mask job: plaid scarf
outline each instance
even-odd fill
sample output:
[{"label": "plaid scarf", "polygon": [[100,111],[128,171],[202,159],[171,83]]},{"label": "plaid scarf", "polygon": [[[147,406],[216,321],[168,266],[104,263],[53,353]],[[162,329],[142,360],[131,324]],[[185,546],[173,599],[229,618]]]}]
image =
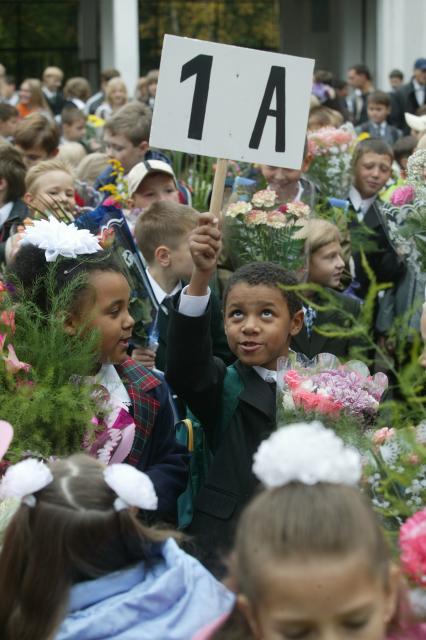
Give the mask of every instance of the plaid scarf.
[{"label": "plaid scarf", "polygon": [[151,434],[160,405],[159,401],[149,393],[153,389],[161,384],[161,381],[148,370],[129,358],[123,363],[115,367],[128,393],[133,405],[133,415],[136,428],[134,441],[127,462],[133,466],[137,466],[145,445]]}]

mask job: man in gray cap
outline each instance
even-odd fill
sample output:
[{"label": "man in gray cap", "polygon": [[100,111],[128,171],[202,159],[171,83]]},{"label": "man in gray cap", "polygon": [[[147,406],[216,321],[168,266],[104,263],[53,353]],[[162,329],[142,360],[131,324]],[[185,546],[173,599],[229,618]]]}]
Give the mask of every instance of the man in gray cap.
[{"label": "man in gray cap", "polygon": [[408,135],[410,131],[406,123],[404,115],[406,113],[416,114],[417,110],[421,107],[426,104],[426,58],[419,58],[414,62],[413,75],[410,81],[391,95],[392,101],[392,108],[390,118],[390,123],[403,131],[404,135]]}]

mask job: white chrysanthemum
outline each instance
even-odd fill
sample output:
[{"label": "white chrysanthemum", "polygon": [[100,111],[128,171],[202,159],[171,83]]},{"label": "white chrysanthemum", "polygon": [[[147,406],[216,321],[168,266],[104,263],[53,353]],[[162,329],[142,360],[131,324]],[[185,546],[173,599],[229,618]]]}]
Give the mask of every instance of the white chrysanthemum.
[{"label": "white chrysanthemum", "polygon": [[45,487],[53,480],[53,476],[47,465],[42,461],[32,458],[28,458],[8,468],[0,484],[0,499],[13,498],[21,499],[27,496],[29,496]]},{"label": "white chrysanthemum", "polygon": [[253,209],[250,203],[243,201],[238,201],[238,202],[230,204],[227,209],[225,215],[229,217],[236,217],[241,214],[242,216],[248,213]]},{"label": "white chrysanthemum", "polygon": [[73,224],[68,225],[52,217],[48,220],[35,220],[32,225],[26,228],[24,236],[21,242],[22,245],[30,244],[41,249],[45,250],[46,262],[54,262],[59,255],[68,258],[75,258],[79,255],[94,253],[102,249],[96,237],[86,229],[79,229]]},{"label": "white chrysanthemum", "polygon": [[347,447],[341,439],[331,430],[325,428],[318,420],[311,423],[298,423],[279,429],[263,442],[254,456],[253,472],[264,485],[269,488],[285,485],[292,482],[299,482],[310,485],[322,482],[351,485],[356,485],[361,478],[362,463],[360,454],[354,449]]},{"label": "white chrysanthemum", "polygon": [[266,190],[261,190],[255,193],[252,198],[252,203],[254,207],[259,208],[266,207],[264,208],[269,208],[274,206],[277,200],[277,195],[274,190],[264,189]]},{"label": "white chrysanthemum", "polygon": [[148,475],[127,464],[113,464],[104,469],[104,477],[105,481],[116,494],[118,497],[114,504],[117,511],[118,510],[132,506],[147,510],[156,510],[158,505],[158,499],[152,482]]}]

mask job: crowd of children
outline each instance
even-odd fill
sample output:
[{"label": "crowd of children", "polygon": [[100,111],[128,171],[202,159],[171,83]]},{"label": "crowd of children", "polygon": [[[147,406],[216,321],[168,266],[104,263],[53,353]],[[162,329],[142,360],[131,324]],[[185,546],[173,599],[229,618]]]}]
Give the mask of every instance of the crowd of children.
[{"label": "crowd of children", "polygon": [[[0,89],[0,384],[16,383],[24,403],[44,397],[47,417],[55,421],[43,380],[19,330],[20,308],[46,327],[53,313],[71,357],[88,347],[91,373],[74,366],[68,385],[87,385],[90,419],[80,449],[57,452],[40,440],[40,450],[30,450],[16,433],[8,452],[9,416],[0,414],[0,626],[4,639],[154,638],[159,640],[218,639],[418,640],[426,638],[426,616],[410,601],[412,584],[404,578],[374,508],[384,504],[367,492],[361,438],[348,441],[336,413],[322,425],[307,412],[306,422],[282,425],[277,418],[278,364],[296,353],[312,363],[324,352],[347,362],[356,357],[391,380],[386,428],[381,430],[370,413],[367,434],[382,444],[399,425],[391,422],[405,410],[399,399],[409,397],[419,416],[424,404],[419,319],[412,310],[424,273],[421,247],[409,257],[403,230],[406,203],[417,214],[420,235],[425,204],[426,152],[422,151],[421,112],[407,111],[408,136],[395,114],[405,85],[388,93],[375,89],[368,67],[355,64],[348,72],[352,95],[326,71],[316,71],[302,167],[236,166],[220,215],[209,213],[209,187],[203,201],[198,191],[213,183],[213,174],[197,181],[198,159],[189,158],[190,172],[182,174],[175,154],[148,146],[159,72],[155,70],[139,80],[134,100],[116,69],[103,71],[100,91],[92,95],[86,78],[65,78],[60,68],[48,66],[39,79],[25,78],[15,96],[12,77]],[[263,233],[255,261],[248,261],[236,250],[235,233],[251,242]],[[426,582],[426,539],[416,530],[418,582]],[[281,265],[270,259],[269,247],[281,238],[286,247]],[[426,58],[415,61],[415,82],[426,87]],[[330,191],[329,171],[337,171],[344,193]],[[398,376],[397,366],[409,363],[412,389]],[[408,344],[395,343],[408,322],[414,325]],[[317,152],[320,138],[333,140],[330,153]],[[397,468],[390,452],[387,459],[402,486],[404,469]],[[426,453],[416,449],[405,464],[426,460]],[[400,525],[411,513],[393,512]],[[426,506],[406,495],[407,505]],[[65,291],[64,304],[58,312],[57,301]],[[61,386],[54,402],[67,394]]]}]

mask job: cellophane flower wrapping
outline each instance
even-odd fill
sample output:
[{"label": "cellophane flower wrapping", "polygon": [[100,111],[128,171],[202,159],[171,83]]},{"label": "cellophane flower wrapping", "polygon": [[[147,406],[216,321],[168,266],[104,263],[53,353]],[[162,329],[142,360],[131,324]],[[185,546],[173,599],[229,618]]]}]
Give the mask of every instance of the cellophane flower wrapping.
[{"label": "cellophane flower wrapping", "polygon": [[304,240],[297,237],[297,233],[301,228],[301,221],[308,218],[311,212],[309,206],[302,202],[297,201],[278,206],[276,191],[266,189],[254,193],[250,202],[240,201],[230,204],[225,212],[226,230],[225,236],[230,255],[236,256],[237,266],[251,262],[266,261],[274,262],[290,269],[297,269],[304,265]]},{"label": "cellophane flower wrapping", "polygon": [[364,472],[366,489],[372,498],[374,508],[382,517],[387,528],[391,530],[397,530],[405,520],[426,504],[426,422],[422,422],[415,426],[401,427],[397,425],[385,427],[367,432],[371,447],[365,453],[365,465]]},{"label": "cellophane flower wrapping", "polygon": [[390,239],[394,245],[397,252],[416,273],[424,273],[426,269],[426,149],[420,149],[410,156],[407,165],[407,185],[399,187],[393,192],[390,203],[383,204],[383,213]]},{"label": "cellophane flower wrapping", "polygon": [[355,419],[363,428],[372,423],[378,410],[380,398],[389,383],[385,374],[379,373],[371,376],[367,366],[359,361],[351,361],[343,365],[331,354],[323,353],[310,360],[302,354],[291,353],[288,358],[278,358],[277,375],[278,411],[280,416],[293,411],[306,414],[311,417],[324,417],[333,420],[343,415]]},{"label": "cellophane flower wrapping", "polygon": [[356,135],[352,124],[346,123],[339,128],[331,127],[324,127],[308,134],[308,143],[309,151],[312,155],[312,160],[307,174],[317,185],[324,195],[340,198],[346,198],[351,184],[351,166],[352,152],[356,142]]}]

